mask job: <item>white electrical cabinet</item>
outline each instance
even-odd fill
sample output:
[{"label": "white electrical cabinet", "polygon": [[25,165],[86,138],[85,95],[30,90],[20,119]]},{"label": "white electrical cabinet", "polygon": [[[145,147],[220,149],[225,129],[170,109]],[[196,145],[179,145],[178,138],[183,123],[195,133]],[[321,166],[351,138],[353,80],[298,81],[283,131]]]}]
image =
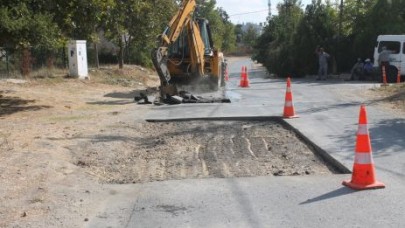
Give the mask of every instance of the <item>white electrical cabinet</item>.
[{"label": "white electrical cabinet", "polygon": [[89,79],[88,72],[87,54],[86,41],[84,40],[73,40],[68,42],[68,49],[69,71],[69,76],[73,77],[77,77],[80,79]]}]

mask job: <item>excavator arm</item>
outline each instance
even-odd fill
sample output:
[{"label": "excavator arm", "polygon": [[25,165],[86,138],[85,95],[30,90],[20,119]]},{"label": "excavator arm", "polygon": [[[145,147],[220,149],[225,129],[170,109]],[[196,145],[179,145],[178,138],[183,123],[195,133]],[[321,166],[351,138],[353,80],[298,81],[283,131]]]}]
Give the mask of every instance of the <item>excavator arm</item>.
[{"label": "excavator arm", "polygon": [[196,0],[183,0],[180,8],[170,21],[168,25],[161,36],[159,36],[158,43],[158,47],[152,51],[152,60],[160,79],[161,83],[160,89],[161,97],[164,98],[167,96],[177,95],[177,91],[175,86],[170,84],[171,76],[168,67],[169,46],[179,39],[179,37],[184,29],[187,31],[187,40],[189,45],[191,64],[190,62],[192,72],[200,76],[204,75],[204,66],[205,62],[204,57],[204,43],[201,36],[198,24],[193,19],[193,14],[196,8]]}]

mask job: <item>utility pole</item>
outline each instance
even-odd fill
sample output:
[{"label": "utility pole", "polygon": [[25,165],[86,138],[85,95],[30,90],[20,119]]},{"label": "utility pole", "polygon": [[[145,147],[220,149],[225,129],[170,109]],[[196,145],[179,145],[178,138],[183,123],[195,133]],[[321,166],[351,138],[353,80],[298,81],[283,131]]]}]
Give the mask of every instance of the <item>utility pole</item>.
[{"label": "utility pole", "polygon": [[7,76],[8,78],[10,74],[9,67],[9,58],[8,54],[9,54],[7,50],[7,48],[3,49],[5,50],[6,60],[6,66],[7,72]]},{"label": "utility pole", "polygon": [[343,0],[340,0],[339,13],[339,20],[338,31],[338,35],[336,41],[336,50],[335,54],[336,62],[336,70],[338,71],[339,62],[340,58],[340,51],[339,53],[340,47],[340,41],[342,34],[342,28],[343,14],[344,4]]},{"label": "utility pole", "polygon": [[271,0],[268,0],[268,21],[271,17]]}]

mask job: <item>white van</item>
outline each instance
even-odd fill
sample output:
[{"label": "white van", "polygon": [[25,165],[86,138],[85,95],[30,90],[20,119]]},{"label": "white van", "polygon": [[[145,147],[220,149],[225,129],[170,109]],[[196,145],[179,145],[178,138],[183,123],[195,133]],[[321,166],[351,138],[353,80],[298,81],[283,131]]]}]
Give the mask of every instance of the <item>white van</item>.
[{"label": "white van", "polygon": [[388,49],[386,50],[390,50],[393,52],[390,56],[390,65],[391,65],[396,68],[394,69],[396,70],[400,69],[402,77],[403,76],[405,76],[405,35],[379,35],[377,39],[376,48],[375,46],[374,53],[374,67],[378,67],[378,58],[379,54],[382,50],[383,45],[384,46]]}]

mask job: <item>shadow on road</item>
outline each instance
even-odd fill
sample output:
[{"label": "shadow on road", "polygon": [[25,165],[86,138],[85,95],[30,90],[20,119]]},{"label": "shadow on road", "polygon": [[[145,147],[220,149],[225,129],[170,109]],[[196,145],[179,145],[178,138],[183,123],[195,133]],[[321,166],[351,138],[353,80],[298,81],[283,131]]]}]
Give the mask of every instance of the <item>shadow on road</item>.
[{"label": "shadow on road", "polygon": [[385,119],[387,120],[382,120],[374,124],[369,127],[370,136],[372,145],[374,149],[373,153],[377,157],[390,156],[393,152],[391,151],[401,152],[405,152],[402,148],[405,148],[405,142],[403,133],[405,128],[405,119]]},{"label": "shadow on road", "polygon": [[140,93],[142,93],[146,95],[151,95],[157,93],[158,91],[156,87],[150,87],[148,88],[139,90],[135,90],[126,92],[118,92],[108,93],[103,96],[106,97],[121,99],[134,99],[135,96],[139,96]]},{"label": "shadow on road", "polygon": [[300,113],[306,114],[307,113],[313,113],[325,111],[329,111],[334,109],[338,109],[350,107],[355,106],[359,106],[363,103],[361,102],[346,102],[348,103],[343,103],[328,105],[326,105],[322,107],[310,108],[306,110],[300,110]]},{"label": "shadow on road", "polygon": [[128,91],[122,92],[114,92],[105,94],[104,97],[119,99],[121,100],[107,101],[102,100],[104,101],[87,102],[87,104],[96,105],[125,105],[129,104],[134,103],[134,99],[136,96],[140,96],[141,93],[147,96],[153,95],[157,93],[158,92],[157,88],[153,87],[150,87],[145,89],[139,90]]},{"label": "shadow on road", "polygon": [[129,104],[134,103],[133,99],[131,100],[124,100],[108,101],[103,101],[91,102],[87,102],[87,104],[94,105],[125,105]]},{"label": "shadow on road", "polygon": [[299,205],[303,205],[317,202],[334,198],[350,194],[356,192],[346,187],[342,187],[338,189],[337,189],[319,196],[308,200],[299,204]]}]

